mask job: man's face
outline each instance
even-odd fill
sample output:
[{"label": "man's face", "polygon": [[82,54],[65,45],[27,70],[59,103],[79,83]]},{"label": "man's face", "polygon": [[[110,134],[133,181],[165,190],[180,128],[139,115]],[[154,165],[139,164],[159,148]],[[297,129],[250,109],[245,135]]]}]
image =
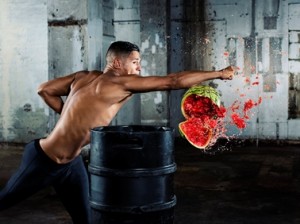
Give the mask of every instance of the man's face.
[{"label": "man's face", "polygon": [[141,68],[140,61],[141,61],[139,52],[135,51],[132,51],[127,57],[122,60],[122,65],[123,69],[126,74],[132,74],[139,75],[141,70]]}]

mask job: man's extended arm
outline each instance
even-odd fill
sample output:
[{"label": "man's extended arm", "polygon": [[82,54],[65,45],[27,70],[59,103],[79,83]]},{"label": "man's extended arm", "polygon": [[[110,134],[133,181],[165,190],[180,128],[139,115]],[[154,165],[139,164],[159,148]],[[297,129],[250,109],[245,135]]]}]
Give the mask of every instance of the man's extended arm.
[{"label": "man's extended arm", "polygon": [[232,66],[226,68],[218,71],[185,71],[174,73],[169,74],[166,76],[148,76],[144,77],[131,75],[127,76],[119,77],[115,78],[116,82],[118,82],[123,86],[125,90],[132,92],[143,92],[163,90],[167,90],[188,88],[194,85],[202,83],[202,82],[215,79],[230,80],[233,78],[236,68]]},{"label": "man's extended arm", "polygon": [[70,91],[71,85],[73,83],[76,74],[72,74],[67,76],[54,79],[47,82],[41,84],[38,89],[37,92],[42,98],[46,104],[56,112],[60,114],[62,110],[64,103],[61,97],[63,96],[67,96],[68,95]]},{"label": "man's extended arm", "polygon": [[173,88],[177,89],[180,88],[188,88],[194,85],[199,84],[205,81],[216,79],[229,80],[233,79],[234,73],[235,75],[236,68],[232,66],[230,66],[226,68],[218,71],[185,71],[177,73],[171,74],[170,74],[176,81]]}]

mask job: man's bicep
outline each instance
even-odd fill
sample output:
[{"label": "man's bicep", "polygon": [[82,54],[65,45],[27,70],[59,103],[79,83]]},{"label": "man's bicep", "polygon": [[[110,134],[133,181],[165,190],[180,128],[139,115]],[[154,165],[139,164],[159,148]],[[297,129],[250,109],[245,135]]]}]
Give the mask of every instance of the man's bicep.
[{"label": "man's bicep", "polygon": [[172,78],[167,76],[150,76],[146,77],[138,77],[131,79],[133,80],[128,80],[128,81],[125,85],[127,90],[133,92],[148,92],[153,91],[166,90],[171,89],[172,85]]}]

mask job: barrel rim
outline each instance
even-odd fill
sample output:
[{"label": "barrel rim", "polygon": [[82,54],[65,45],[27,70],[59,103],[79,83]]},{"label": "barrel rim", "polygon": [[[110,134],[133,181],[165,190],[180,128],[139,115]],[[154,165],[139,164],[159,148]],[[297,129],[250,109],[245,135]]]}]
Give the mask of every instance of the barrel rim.
[{"label": "barrel rim", "polygon": [[88,169],[90,174],[100,175],[105,176],[110,176],[131,177],[136,177],[153,176],[164,175],[174,173],[177,169],[177,164],[173,162],[174,163],[165,166],[153,168],[147,168],[127,169],[116,169],[104,167],[101,167],[89,164]]},{"label": "barrel rim", "polygon": [[140,214],[148,212],[153,212],[160,211],[172,208],[173,207],[177,204],[177,198],[175,194],[171,199],[170,201],[166,202],[157,202],[140,206],[125,206],[125,207],[105,205],[95,202],[90,199],[90,204],[92,208],[97,210],[109,212],[118,212],[136,214]]},{"label": "barrel rim", "polygon": [[93,133],[103,133],[101,132],[110,133],[147,133],[174,132],[174,128],[169,126],[148,125],[111,125],[109,126],[101,126],[95,127],[90,130]]}]

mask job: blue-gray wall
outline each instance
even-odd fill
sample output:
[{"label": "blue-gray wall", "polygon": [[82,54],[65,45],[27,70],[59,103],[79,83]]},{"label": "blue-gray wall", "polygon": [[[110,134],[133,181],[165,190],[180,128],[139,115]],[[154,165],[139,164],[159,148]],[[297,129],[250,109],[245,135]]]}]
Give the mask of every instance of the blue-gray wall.
[{"label": "blue-gray wall", "polygon": [[[37,86],[42,82],[80,70],[89,69],[102,69],[105,64],[104,58],[105,52],[110,43],[115,40],[127,40],[140,45],[142,54],[142,75],[164,75],[169,72],[192,69],[201,69],[205,70],[220,69],[231,64],[240,67],[239,75],[231,82],[216,81],[209,83],[218,88],[222,96],[222,103],[228,107],[236,100],[245,100],[239,95],[244,94],[256,100],[261,96],[264,102],[255,109],[246,129],[240,134],[239,138],[281,139],[286,140],[299,140],[300,106],[299,82],[300,60],[300,42],[299,38],[300,22],[300,0],[208,0],[204,1],[162,0],[153,1],[149,0],[38,0],[1,0],[0,8],[0,142],[25,142],[35,138],[45,136],[50,132],[58,118],[39,98],[36,93]],[[184,90],[168,92],[158,92],[138,94],[117,116],[111,124],[135,124],[170,125],[176,128],[179,122],[183,119],[180,110],[180,101]],[[228,135],[238,134],[237,129],[229,127]],[[259,81],[258,86],[244,80]]]},{"label": "blue-gray wall", "polygon": [[38,84],[48,79],[48,48],[47,5],[47,0],[16,1],[4,0],[0,2],[0,94],[0,141],[9,142],[23,142],[45,133],[49,113],[47,109],[37,96],[36,91]]}]

